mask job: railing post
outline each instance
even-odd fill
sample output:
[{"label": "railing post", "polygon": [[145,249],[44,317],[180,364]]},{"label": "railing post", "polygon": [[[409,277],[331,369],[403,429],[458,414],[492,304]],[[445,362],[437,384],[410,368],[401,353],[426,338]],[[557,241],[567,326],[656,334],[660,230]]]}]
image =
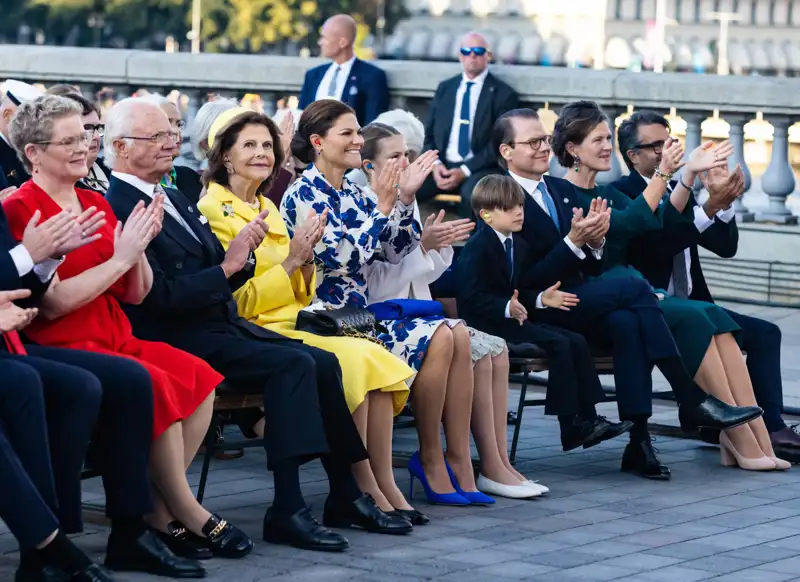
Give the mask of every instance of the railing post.
[{"label": "railing post", "polygon": [[741,167],[744,173],[745,179],[744,193],[734,203],[734,208],[736,212],[736,217],[739,222],[752,222],[755,218],[755,214],[748,209],[744,204],[743,199],[745,194],[750,190],[752,183],[752,177],[744,155],[744,127],[746,123],[752,119],[752,115],[737,113],[725,113],[722,118],[730,124],[729,137],[730,141],[734,148],[734,153],[729,159],[729,167],[732,172],[737,164]]},{"label": "railing post", "polygon": [[794,121],[787,115],[767,115],[763,118],[770,123],[774,128],[771,159],[768,167],[762,178],[761,184],[763,190],[769,197],[769,205],[767,210],[757,213],[756,220],[773,223],[798,225],[798,218],[791,214],[786,205],[786,198],[793,193],[796,185],[794,174],[789,162],[788,155],[789,146],[788,137],[788,130]]},{"label": "railing post", "polygon": [[[684,147],[685,151],[685,158],[686,160],[693,150],[700,146],[702,142],[702,122],[708,117],[708,113],[697,111],[681,111],[680,115],[687,124]],[[694,185],[696,190],[700,183],[699,178],[697,178]]]},{"label": "railing post", "polygon": [[601,185],[610,183],[616,180],[622,176],[622,171],[618,154],[618,146],[616,134],[616,118],[627,110],[623,108],[615,107],[603,107],[610,120],[610,125],[612,144],[611,168],[607,171],[599,173],[596,178],[596,182]]}]

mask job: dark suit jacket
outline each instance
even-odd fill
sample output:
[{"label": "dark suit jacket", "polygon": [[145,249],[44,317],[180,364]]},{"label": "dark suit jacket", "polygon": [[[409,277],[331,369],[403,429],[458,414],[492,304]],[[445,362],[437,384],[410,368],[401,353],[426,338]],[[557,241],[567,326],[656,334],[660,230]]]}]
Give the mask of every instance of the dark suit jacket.
[{"label": "dark suit jacket", "polygon": [[505,318],[505,309],[515,290],[519,291],[519,299],[529,312],[529,320],[535,320],[537,290],[524,284],[525,273],[530,267],[530,256],[526,242],[518,233],[513,234],[514,277],[510,277],[505,251],[496,233],[487,227],[479,230],[464,246],[459,258],[456,270],[458,285],[457,297],[458,315],[471,326],[514,343],[531,342],[530,332],[515,320]]},{"label": "dark suit jacket", "polygon": [[38,276],[32,271],[21,278],[9,251],[19,244],[11,234],[5,214],[0,205],[0,290],[31,289],[31,296],[24,300],[15,302],[20,306],[27,307],[35,305],[46,291],[49,286],[50,282],[42,283]]},{"label": "dark suit jacket", "polygon": [[[692,195],[681,217],[685,220],[666,224],[664,229],[637,238],[631,243],[628,259],[629,263],[640,271],[654,287],[664,289],[668,287],[673,267],[672,261],[675,255],[689,248],[691,257],[692,299],[714,302],[705,280],[698,254],[698,245],[724,258],[734,257],[737,251],[739,234],[735,219],[727,223],[715,217],[714,224],[702,233],[698,232],[694,224],[694,209],[698,204]],[[647,186],[646,182],[634,169],[629,175],[615,181],[612,185],[633,199],[639,196]]]},{"label": "dark suit jacket", "polygon": [[[196,207],[177,190],[167,188],[167,194],[181,216],[198,238],[199,242],[166,212],[162,231],[149,245],[146,254],[153,271],[153,286],[140,306],[126,306],[126,311],[133,325],[135,334],[143,339],[173,343],[195,354],[207,353],[213,346],[207,344],[211,341],[226,342],[226,334],[233,326],[254,337],[265,339],[286,339],[277,334],[248,322],[240,317],[232,293],[251,277],[251,273],[243,270],[227,280],[220,265],[224,259],[225,251]],[[139,200],[150,201],[141,191],[125,182],[112,177],[106,198],[120,221],[126,220]]]},{"label": "dark suit jacket", "polygon": [[[464,163],[472,173],[496,167],[498,153],[493,150],[491,142],[491,130],[498,117],[507,112],[518,107],[519,101],[517,93],[507,84],[488,73],[480,95],[473,125],[471,141],[472,158]],[[438,150],[444,161],[451,132],[456,104],[456,95],[462,79],[462,74],[440,83],[431,102],[425,129],[425,138],[423,150]]]},{"label": "dark suit jacket", "polygon": [[526,192],[524,226],[519,236],[526,241],[531,257],[531,266],[528,272],[526,283],[544,290],[560,280],[564,289],[581,284],[587,276],[601,274],[602,262],[597,260],[588,248],[582,249],[586,255],[585,259],[579,259],[563,240],[571,228],[572,209],[581,205],[571,184],[562,179],[545,176],[544,180],[559,215],[560,231],[551,218]]},{"label": "dark suit jacket", "polygon": [[16,152],[4,139],[0,138],[0,190],[13,186],[19,187],[28,180],[30,176],[19,159]]},{"label": "dark suit jacket", "polygon": [[176,181],[175,186],[182,194],[194,204],[198,202],[203,188],[201,178],[201,174],[195,170],[187,166],[174,166],[176,177]]},{"label": "dark suit jacket", "polygon": [[[356,59],[353,65],[343,91],[341,100],[355,110],[359,122],[363,127],[389,108],[389,92],[387,79],[384,71],[371,63]],[[327,63],[313,68],[306,72],[299,100],[299,109],[304,109],[311,103],[315,101],[317,90],[326,72],[331,65]]]}]

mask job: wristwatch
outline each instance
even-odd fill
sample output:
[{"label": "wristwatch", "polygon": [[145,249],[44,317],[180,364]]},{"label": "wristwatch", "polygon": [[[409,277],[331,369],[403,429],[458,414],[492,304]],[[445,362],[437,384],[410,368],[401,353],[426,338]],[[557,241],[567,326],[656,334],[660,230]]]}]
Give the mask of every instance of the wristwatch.
[{"label": "wristwatch", "polygon": [[662,179],[667,185],[669,184],[672,177],[672,174],[665,174],[657,167],[654,172],[654,173],[653,177]]}]

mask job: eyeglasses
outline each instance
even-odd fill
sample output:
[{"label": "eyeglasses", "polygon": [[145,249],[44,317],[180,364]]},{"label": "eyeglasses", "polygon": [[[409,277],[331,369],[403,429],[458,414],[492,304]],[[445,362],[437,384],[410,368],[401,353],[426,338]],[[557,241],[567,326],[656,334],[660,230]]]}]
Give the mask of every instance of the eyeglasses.
[{"label": "eyeglasses", "polygon": [[485,55],[489,50],[485,47],[460,47],[460,53],[464,56],[468,56],[473,53],[476,56],[481,56]]},{"label": "eyeglasses", "polygon": [[105,127],[104,124],[85,124],[83,127],[87,132],[96,133],[101,137],[104,135],[104,131]]},{"label": "eyeglasses", "polygon": [[186,122],[183,120],[177,120],[171,124],[179,130],[183,130],[186,126]]},{"label": "eyeglasses", "polygon": [[543,136],[525,141],[517,141],[511,142],[515,145],[527,145],[534,151],[539,151],[544,145],[549,146],[552,141],[552,135],[543,135]]},{"label": "eyeglasses", "polygon": [[72,136],[64,138],[58,141],[49,141],[31,142],[37,145],[42,145],[63,147],[70,152],[74,152],[81,145],[88,145],[93,137],[93,131],[86,131],[82,134],[77,136]]},{"label": "eyeglasses", "polygon": [[641,144],[637,145],[630,149],[636,150],[651,149],[655,155],[660,155],[662,152],[665,145],[665,141],[656,141],[651,143]]},{"label": "eyeglasses", "polygon": [[135,140],[148,141],[154,144],[164,145],[171,138],[173,142],[177,142],[180,138],[182,134],[178,131],[163,131],[148,137],[138,136],[121,136],[121,139],[131,139]]}]

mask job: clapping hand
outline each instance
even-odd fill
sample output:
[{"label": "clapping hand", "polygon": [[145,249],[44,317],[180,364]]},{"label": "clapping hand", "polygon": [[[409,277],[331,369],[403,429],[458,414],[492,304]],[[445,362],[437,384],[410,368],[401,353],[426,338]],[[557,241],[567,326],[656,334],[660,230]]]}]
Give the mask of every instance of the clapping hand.
[{"label": "clapping hand", "polygon": [[415,161],[402,171],[399,179],[400,193],[400,198],[403,203],[409,205],[414,201],[416,193],[433,170],[434,164],[438,159],[438,151],[434,150],[430,150],[419,156]]},{"label": "clapping hand", "polygon": [[603,213],[597,212],[591,216],[583,217],[583,210],[579,208],[573,208],[573,217],[571,221],[571,228],[568,234],[568,238],[579,248],[583,247],[587,242],[596,240],[594,239],[601,231],[604,235],[608,228],[604,226],[609,220],[610,214],[610,209],[606,209]]},{"label": "clapping hand", "polygon": [[388,216],[391,211],[394,207],[398,198],[400,185],[401,169],[398,159],[390,159],[384,165],[377,179],[377,183],[374,191],[378,199],[377,206],[381,213]]},{"label": "clapping hand", "polygon": [[10,186],[1,190],[0,191],[0,202],[1,202],[7,198],[12,194],[18,189],[16,186]]},{"label": "clapping hand", "polygon": [[729,208],[734,201],[744,193],[746,179],[743,170],[738,164],[733,172],[729,172],[727,166],[717,167],[700,174],[700,178],[704,186],[709,191],[709,198],[705,205],[712,215],[721,210]]},{"label": "clapping hand", "polygon": [[[591,247],[596,249],[601,246],[603,239],[606,235],[610,226],[611,211],[606,200],[602,198],[598,197],[592,200],[586,219],[591,221],[586,231],[586,241]],[[598,222],[594,223],[595,217],[602,217]]]},{"label": "clapping hand", "polygon": [[316,211],[312,209],[307,216],[305,221],[296,229],[290,243],[289,255],[283,266],[288,272],[292,272],[307,263],[313,261],[314,255],[314,248],[322,237],[327,223],[328,209],[326,208],[321,215],[317,215]]},{"label": "clapping hand", "polygon": [[21,290],[5,291],[0,292],[0,331],[4,333],[22,329],[31,323],[38,313],[38,309],[34,308],[24,309],[15,305],[13,301],[29,297],[31,293],[29,289],[19,289]]},{"label": "clapping hand", "polygon": [[527,320],[528,316],[526,309],[519,300],[519,295],[517,290],[515,290],[509,304],[509,312],[512,318],[518,321],[521,326]]},{"label": "clapping hand", "polygon": [[562,283],[559,281],[542,293],[542,304],[547,307],[568,311],[579,303],[579,299],[577,295],[559,290]]},{"label": "clapping hand", "polygon": [[677,172],[684,164],[683,160],[684,149],[679,141],[669,138],[665,144],[662,153],[659,169],[664,176],[670,176]]},{"label": "clapping hand", "polygon": [[55,256],[63,256],[102,237],[97,231],[106,224],[105,215],[104,211],[97,212],[96,207],[90,207],[75,219],[71,222],[71,227],[63,238],[60,245],[55,252]]},{"label": "clapping hand", "polygon": [[269,229],[268,225],[265,220],[269,213],[269,209],[265,209],[255,218],[241,229],[237,235],[230,243],[221,266],[227,278],[243,269],[251,253],[260,245]]},{"label": "clapping hand", "polygon": [[295,131],[294,118],[291,110],[287,110],[284,116],[279,129],[281,135],[280,140],[285,162],[290,163],[292,162],[291,144]]},{"label": "clapping hand", "polygon": [[445,222],[444,223],[445,211],[441,209],[438,215],[431,214],[426,220],[423,227],[420,243],[423,251],[437,251],[444,247],[451,246],[457,242],[464,241],[468,239],[472,230],[475,228],[475,223],[468,219],[461,219]]},{"label": "clapping hand", "polygon": [[157,217],[155,208],[145,208],[144,201],[139,201],[125,223],[118,222],[114,234],[114,257],[128,267],[132,267],[140,260],[148,245],[154,237],[153,233],[156,228]]},{"label": "clapping hand", "polygon": [[705,142],[691,153],[686,163],[686,169],[690,172],[694,174],[716,168],[727,167],[728,159],[733,153],[734,149],[732,144],[726,140],[717,145],[712,141]]}]

